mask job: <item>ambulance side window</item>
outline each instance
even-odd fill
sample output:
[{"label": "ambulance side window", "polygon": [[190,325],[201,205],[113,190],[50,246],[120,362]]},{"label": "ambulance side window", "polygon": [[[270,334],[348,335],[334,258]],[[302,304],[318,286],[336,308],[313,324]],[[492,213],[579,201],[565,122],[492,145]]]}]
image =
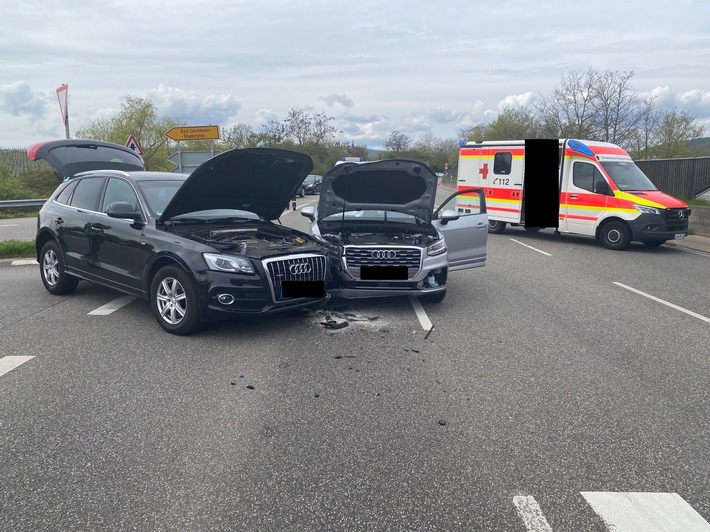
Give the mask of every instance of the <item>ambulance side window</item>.
[{"label": "ambulance side window", "polygon": [[577,187],[591,192],[595,192],[595,183],[597,183],[604,180],[603,176],[594,165],[583,162],[575,162],[573,166],[573,184]]},{"label": "ambulance side window", "polygon": [[494,154],[494,166],[493,170],[494,174],[508,175],[511,173],[512,159],[512,152],[499,152]]}]

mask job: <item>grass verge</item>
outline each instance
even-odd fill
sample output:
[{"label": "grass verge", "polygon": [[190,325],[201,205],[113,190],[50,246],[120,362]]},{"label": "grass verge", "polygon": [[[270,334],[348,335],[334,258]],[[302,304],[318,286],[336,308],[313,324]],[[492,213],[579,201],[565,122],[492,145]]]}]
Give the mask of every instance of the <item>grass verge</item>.
[{"label": "grass verge", "polygon": [[35,241],[27,241],[9,240],[0,242],[0,259],[15,258],[33,258],[36,256],[35,247]]}]

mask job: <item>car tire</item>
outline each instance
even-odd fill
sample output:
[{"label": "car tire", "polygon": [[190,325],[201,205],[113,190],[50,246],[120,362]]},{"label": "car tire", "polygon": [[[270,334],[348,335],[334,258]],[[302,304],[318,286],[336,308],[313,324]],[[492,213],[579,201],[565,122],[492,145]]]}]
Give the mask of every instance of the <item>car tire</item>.
[{"label": "car tire", "polygon": [[446,294],[446,290],[430,294],[426,294],[420,297],[423,302],[440,303],[445,299]]},{"label": "car tire", "polygon": [[631,233],[627,224],[621,221],[613,220],[602,226],[599,234],[599,238],[602,245],[608,249],[615,250],[622,250],[627,249],[631,241]]},{"label": "car tire", "polygon": [[168,332],[177,335],[187,335],[198,330],[201,326],[198,307],[197,294],[192,279],[183,269],[178,266],[169,265],[162,268],[157,272],[151,284],[150,302],[155,317],[161,327]]},{"label": "car tire", "polygon": [[42,248],[40,255],[40,272],[43,284],[48,291],[55,295],[63,295],[68,294],[74,291],[78,285],[79,279],[66,273],[64,257],[59,245],[56,241],[50,239]]},{"label": "car tire", "polygon": [[492,234],[501,234],[505,230],[506,222],[503,222],[495,220],[490,220],[489,218],[488,225],[488,232]]},{"label": "car tire", "polygon": [[305,197],[305,191],[302,187],[299,191],[298,196],[302,198]]},{"label": "car tire", "polygon": [[650,247],[657,247],[662,245],[667,241],[664,239],[658,239],[660,240],[644,241],[643,244]]}]

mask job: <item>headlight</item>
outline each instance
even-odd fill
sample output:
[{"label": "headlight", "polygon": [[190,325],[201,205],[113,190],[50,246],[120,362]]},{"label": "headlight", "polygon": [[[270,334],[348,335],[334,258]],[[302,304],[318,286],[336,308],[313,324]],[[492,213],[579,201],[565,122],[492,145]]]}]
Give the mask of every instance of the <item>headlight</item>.
[{"label": "headlight", "polygon": [[447,251],[447,247],[443,238],[434,243],[427,247],[427,252],[429,256],[433,256],[441,254]]},{"label": "headlight", "polygon": [[634,205],[635,208],[640,212],[646,214],[652,214],[659,215],[661,214],[659,209],[652,207],[641,205]]},{"label": "headlight", "polygon": [[208,253],[203,253],[204,260],[210,270],[225,272],[242,273],[253,274],[254,270],[249,260],[245,258],[241,257],[232,256]]}]

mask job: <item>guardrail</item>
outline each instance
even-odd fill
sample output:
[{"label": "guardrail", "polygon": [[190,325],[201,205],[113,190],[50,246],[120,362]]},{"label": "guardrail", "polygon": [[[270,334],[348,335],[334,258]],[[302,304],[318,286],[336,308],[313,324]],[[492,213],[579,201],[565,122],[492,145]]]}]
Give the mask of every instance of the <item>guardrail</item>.
[{"label": "guardrail", "polygon": [[24,200],[6,200],[0,201],[0,210],[5,209],[19,209],[27,207],[40,207],[48,200],[44,199],[28,199]]}]

